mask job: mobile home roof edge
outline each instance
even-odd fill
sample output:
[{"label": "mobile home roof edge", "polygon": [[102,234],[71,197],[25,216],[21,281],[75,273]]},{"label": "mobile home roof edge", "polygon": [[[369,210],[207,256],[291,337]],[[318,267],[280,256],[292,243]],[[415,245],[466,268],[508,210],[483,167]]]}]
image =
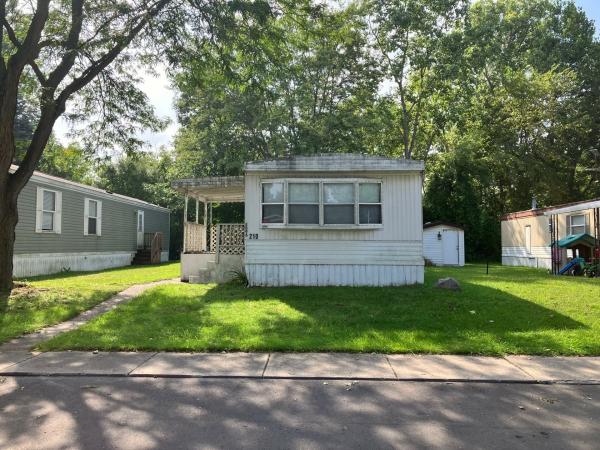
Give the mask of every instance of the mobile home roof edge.
[{"label": "mobile home roof edge", "polygon": [[308,156],[301,156],[261,161],[248,162],[245,166],[245,172],[367,172],[371,171],[378,172],[399,172],[403,171],[420,172],[424,171],[424,162],[420,160],[415,160],[358,154],[323,154]]},{"label": "mobile home roof edge", "polygon": [[[109,199],[123,203],[133,204],[134,205],[158,210],[170,213],[170,209],[131,197],[115,193],[112,193],[102,189],[87,185],[37,171],[34,172],[30,180],[34,182],[43,183],[57,187],[65,186],[73,190]],[[11,165],[10,173],[14,173],[18,169],[18,165]]]},{"label": "mobile home roof edge", "polygon": [[522,218],[571,212],[600,207],[600,198],[595,199],[573,202],[531,210],[527,210],[508,213],[501,216],[501,221],[512,220]]}]

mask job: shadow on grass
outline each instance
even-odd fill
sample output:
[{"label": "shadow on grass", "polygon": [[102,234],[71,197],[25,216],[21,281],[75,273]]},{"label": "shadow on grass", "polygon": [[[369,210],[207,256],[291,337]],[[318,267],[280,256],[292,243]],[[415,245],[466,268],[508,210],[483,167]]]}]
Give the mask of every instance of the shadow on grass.
[{"label": "shadow on grass", "polygon": [[159,269],[162,267],[172,265],[174,261],[164,262],[165,263],[154,264],[150,266],[146,265],[134,266],[127,266],[111,268],[95,271],[71,271],[67,270],[52,274],[18,278],[14,281],[27,282],[34,282],[51,280],[70,279],[78,277],[88,277],[111,273],[118,274],[122,272],[141,271],[147,271],[150,269]]},{"label": "shadow on grass", "polygon": [[463,282],[463,292],[450,292],[437,289],[429,285],[397,288],[257,288],[247,289],[232,285],[209,286],[174,286],[158,288],[81,329],[54,339],[46,349],[91,349],[216,351],[221,350],[282,351],[355,351],[487,354],[520,353],[545,354],[599,354],[600,344],[589,337],[583,348],[573,349],[566,332],[585,332],[589,326],[554,310],[490,287]]}]

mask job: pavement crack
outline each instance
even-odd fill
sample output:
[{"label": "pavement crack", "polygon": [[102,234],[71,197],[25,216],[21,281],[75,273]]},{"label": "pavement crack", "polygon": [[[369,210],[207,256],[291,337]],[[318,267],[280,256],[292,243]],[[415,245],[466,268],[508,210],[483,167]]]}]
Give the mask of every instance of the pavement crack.
[{"label": "pavement crack", "polygon": [[127,373],[127,376],[130,376],[132,373],[143,365],[145,364],[151,359],[159,353],[157,352],[153,352],[150,356]]},{"label": "pavement crack", "polygon": [[391,369],[393,374],[397,381],[399,378],[390,361],[388,357],[388,355],[384,355],[387,362]]},{"label": "pavement crack", "polygon": [[265,373],[268,365],[270,361],[270,359],[271,353],[268,353],[266,362],[261,375],[261,378],[264,378]]}]

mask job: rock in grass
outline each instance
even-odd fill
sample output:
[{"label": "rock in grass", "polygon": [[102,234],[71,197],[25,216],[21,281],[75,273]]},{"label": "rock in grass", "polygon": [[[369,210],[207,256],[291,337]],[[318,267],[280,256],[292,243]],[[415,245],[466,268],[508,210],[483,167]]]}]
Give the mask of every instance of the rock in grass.
[{"label": "rock in grass", "polygon": [[443,278],[438,280],[435,285],[437,288],[453,290],[454,291],[460,291],[461,289],[460,285],[456,279],[449,277],[447,278]]}]

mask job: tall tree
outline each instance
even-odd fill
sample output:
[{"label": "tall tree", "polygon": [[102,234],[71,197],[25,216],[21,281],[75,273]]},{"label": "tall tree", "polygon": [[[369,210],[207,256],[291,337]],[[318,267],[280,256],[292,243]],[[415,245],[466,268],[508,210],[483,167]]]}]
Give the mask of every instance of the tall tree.
[{"label": "tall tree", "polygon": [[273,25],[270,33],[239,40],[227,48],[218,50],[232,56],[225,64],[210,63],[211,70],[202,70],[206,65],[205,60],[212,61],[219,58],[219,52],[207,53],[204,47],[193,49],[175,80],[179,94],[178,113],[182,126],[176,141],[179,162],[196,175],[239,173],[247,160],[271,158],[291,154],[306,154],[337,151],[372,151],[366,135],[371,138],[377,133],[386,133],[375,120],[382,108],[376,97],[378,76],[374,61],[367,52],[365,10],[352,3],[339,11],[301,1],[302,7],[286,8]]},{"label": "tall tree", "polygon": [[[137,68],[136,55],[149,62],[154,55],[167,55],[172,61],[183,46],[180,41],[184,35],[198,42],[216,41],[223,35],[231,35],[237,23],[255,23],[271,14],[271,6],[265,2],[215,2],[208,0],[168,0],[102,1],[72,0],[68,1],[38,0],[34,3],[0,0],[0,46],[2,53],[0,64],[0,291],[9,291],[12,286],[12,260],[16,225],[18,220],[17,198],[39,162],[56,120],[65,111],[68,100],[75,99],[74,112],[81,114],[89,113],[104,115],[113,136],[127,142],[132,123],[141,120],[151,125],[156,122],[144,95],[132,84],[132,76]],[[12,174],[10,168],[16,153],[15,126],[18,99],[21,91],[28,91],[38,102],[34,130],[18,169]],[[170,42],[161,53],[159,45]]]},{"label": "tall tree", "polygon": [[370,5],[374,46],[381,65],[384,69],[391,96],[398,104],[398,124],[401,140],[401,155],[406,158],[412,158],[416,151],[419,157],[424,158],[430,149],[436,129],[432,112],[429,101],[444,84],[439,68],[446,40],[450,38],[454,30],[461,22],[467,9],[468,1],[462,0],[401,0],[392,2],[385,0],[371,0]]}]

